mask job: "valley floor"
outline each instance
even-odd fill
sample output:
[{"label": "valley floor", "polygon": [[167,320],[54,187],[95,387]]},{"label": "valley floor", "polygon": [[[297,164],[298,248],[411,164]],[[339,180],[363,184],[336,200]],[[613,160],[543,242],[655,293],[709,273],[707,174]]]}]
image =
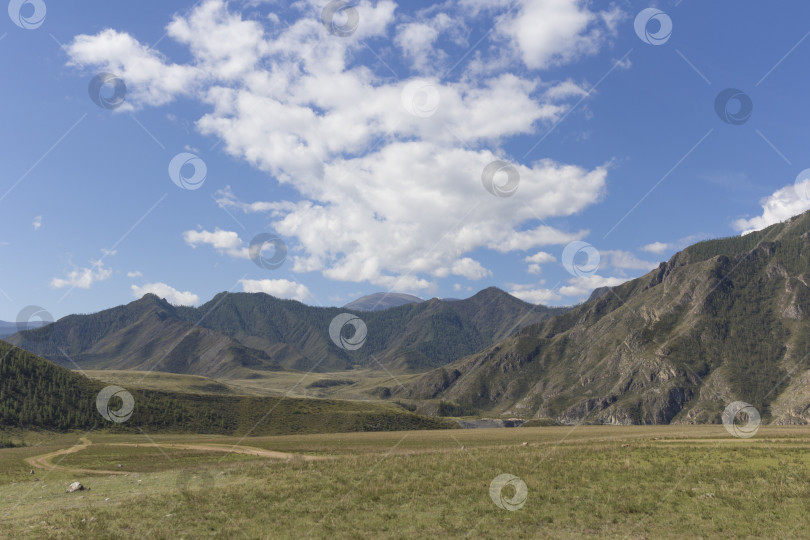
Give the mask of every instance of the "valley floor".
[{"label": "valley floor", "polygon": [[[28,447],[0,449],[0,538],[412,538],[416,537],[595,538],[804,538],[810,536],[810,427],[762,427],[753,439],[733,439],[722,426],[561,427],[364,433],[239,438],[189,435],[24,434]],[[493,489],[493,480],[504,473],[516,476],[501,490]],[[67,484],[79,480],[88,490],[66,494]]]}]

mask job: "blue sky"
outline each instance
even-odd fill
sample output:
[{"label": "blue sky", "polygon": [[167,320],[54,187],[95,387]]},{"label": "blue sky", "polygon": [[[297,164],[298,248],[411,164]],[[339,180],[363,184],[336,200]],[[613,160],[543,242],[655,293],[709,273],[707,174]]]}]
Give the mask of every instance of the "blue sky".
[{"label": "blue sky", "polygon": [[[128,302],[151,290],[175,303],[199,304],[221,291],[262,291],[314,305],[342,305],[362,294],[391,290],[429,297],[465,297],[492,284],[534,303],[569,305],[585,299],[593,288],[640,276],[691,242],[755,230],[810,208],[801,172],[810,167],[810,112],[805,91],[810,48],[807,23],[810,6],[797,0],[782,2],[777,9],[726,1],[617,2],[452,0],[444,3],[365,1],[337,10],[331,25],[322,21],[328,2],[221,1],[116,3],[84,1],[68,6],[47,1],[9,4],[11,15],[0,22],[0,61],[3,65],[0,194],[0,319],[13,320],[26,305],[40,305],[55,317],[91,312]],[[280,268],[263,268],[251,261],[249,243],[262,232],[278,236],[288,248]],[[204,182],[187,190],[172,181],[168,165],[179,153],[193,154],[205,168]],[[715,109],[716,96],[733,87],[754,105],[750,118],[728,124]],[[107,72],[127,86],[124,100],[104,109],[88,95],[92,79]],[[494,160],[512,168],[495,175],[493,193],[484,188],[481,174]],[[510,169],[519,180],[514,193],[499,191]],[[670,20],[672,35],[662,36],[658,21]],[[732,99],[723,110],[734,117],[740,102]],[[189,163],[180,173],[190,178],[195,170]]]}]

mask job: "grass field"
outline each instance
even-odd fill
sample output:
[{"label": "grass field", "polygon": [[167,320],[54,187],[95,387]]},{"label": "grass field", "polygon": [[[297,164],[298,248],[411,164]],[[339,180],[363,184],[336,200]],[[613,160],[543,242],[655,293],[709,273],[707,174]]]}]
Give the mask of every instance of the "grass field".
[{"label": "grass field", "polygon": [[[99,433],[59,435],[26,434],[27,447],[0,450],[0,536],[18,538],[348,538],[405,537],[564,538],[738,538],[761,537],[802,538],[810,536],[810,428],[762,427],[753,439],[734,439],[720,426],[607,427],[607,426],[560,427],[255,437],[114,435]],[[527,494],[522,508],[512,511],[499,508],[490,497],[490,484],[497,475],[513,474],[526,484]],[[33,468],[25,460],[72,448],[83,435],[90,444],[77,451],[44,461],[58,467],[101,472],[95,474]],[[65,486],[76,479],[91,490],[65,494]],[[508,501],[515,496],[514,486],[506,486],[500,494]],[[237,444],[238,454],[226,451]]]},{"label": "grass field", "polygon": [[[380,387],[394,388],[418,378],[421,374],[405,373],[398,372],[390,374],[383,370],[365,369],[355,369],[336,372],[308,373],[293,371],[262,372],[260,377],[253,379],[213,379],[201,376],[156,372],[113,370],[80,370],[85,376],[109,384],[114,384],[127,388],[138,388],[162,391],[204,394],[269,396],[281,396],[311,398],[327,398],[357,400],[375,399],[374,390]],[[341,384],[321,384],[325,382],[340,382]]]}]

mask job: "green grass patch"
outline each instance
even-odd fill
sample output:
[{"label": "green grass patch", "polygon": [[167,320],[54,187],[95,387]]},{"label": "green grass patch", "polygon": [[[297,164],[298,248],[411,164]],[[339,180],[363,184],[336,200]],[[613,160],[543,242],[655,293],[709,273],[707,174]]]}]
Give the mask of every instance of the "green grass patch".
[{"label": "green grass patch", "polygon": [[[205,452],[167,451],[171,460],[154,449],[105,447],[106,443],[145,440],[144,436],[92,434],[94,445],[61,461],[83,467],[103,467],[120,460],[135,471],[129,476],[83,476],[38,472],[39,483],[27,478],[6,483],[0,494],[0,517],[4,522],[3,534],[18,538],[96,537],[101,538],[301,538],[523,537],[554,538],[684,538],[808,537],[810,517],[806,510],[810,494],[810,429],[763,427],[753,440],[733,439],[720,426],[622,427],[587,426],[571,427],[282,436],[249,438],[240,444],[289,452],[315,452],[335,457],[327,461],[222,458]],[[526,483],[528,494],[523,508],[511,512],[498,508],[489,497],[490,482],[501,473],[515,474]],[[159,442],[233,443],[239,440],[231,437],[165,435],[154,438]],[[9,466],[32,448],[0,450],[0,465]],[[64,494],[64,485],[76,478],[92,489],[79,494]]]}]

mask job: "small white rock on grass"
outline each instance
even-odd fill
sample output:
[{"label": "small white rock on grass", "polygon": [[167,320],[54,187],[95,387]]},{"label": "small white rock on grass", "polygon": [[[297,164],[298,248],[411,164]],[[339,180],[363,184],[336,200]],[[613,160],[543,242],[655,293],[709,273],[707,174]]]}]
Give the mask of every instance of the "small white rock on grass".
[{"label": "small white rock on grass", "polygon": [[66,493],[72,493],[78,491],[84,490],[85,489],[83,485],[79,482],[74,482],[70,484],[66,490]]}]

